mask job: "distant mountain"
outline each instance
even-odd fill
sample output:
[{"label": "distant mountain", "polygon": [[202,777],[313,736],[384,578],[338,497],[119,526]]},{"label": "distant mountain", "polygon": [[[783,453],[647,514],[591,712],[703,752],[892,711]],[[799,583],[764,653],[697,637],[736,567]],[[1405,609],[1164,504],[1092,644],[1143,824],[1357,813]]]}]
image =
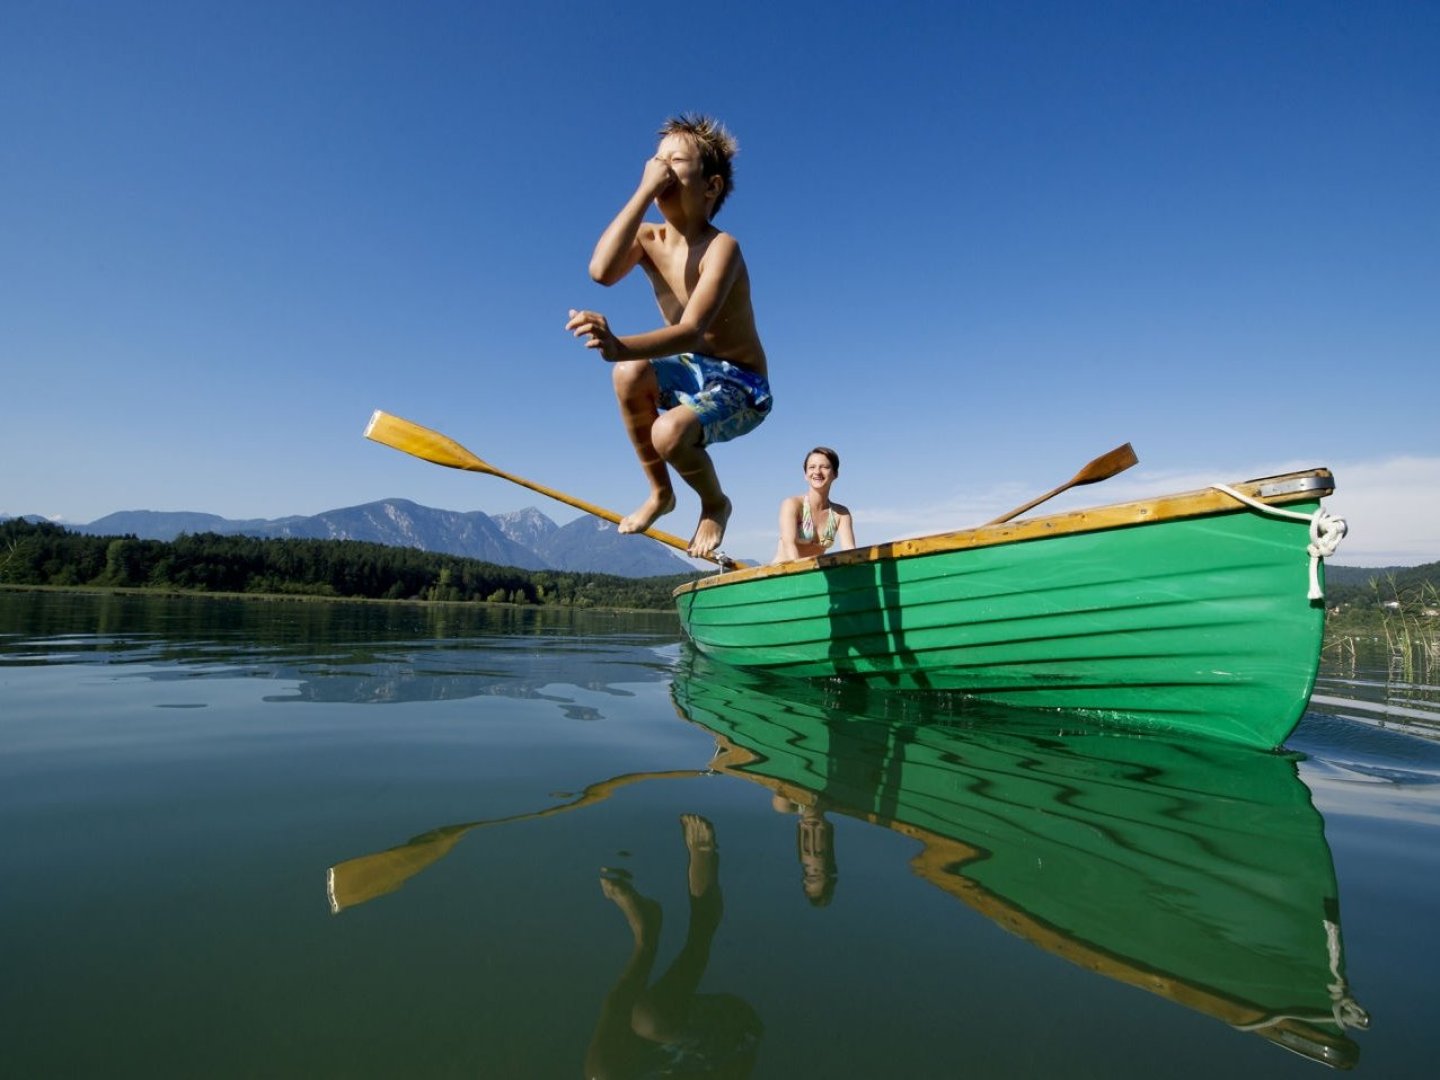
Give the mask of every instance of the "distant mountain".
[{"label": "distant mountain", "polygon": [[169,541],[182,534],[195,534],[209,532],[224,534],[269,535],[265,530],[276,525],[281,521],[299,521],[305,518],[289,518],[270,521],[262,519],[230,520],[211,514],[191,512],[161,512],[145,510],[115,512],[88,524],[68,524],[64,526],[72,531],[92,535],[134,535],[139,538]]},{"label": "distant mountain", "polygon": [[550,519],[537,509],[531,508],[492,516],[492,520],[508,538],[524,547],[534,550],[541,550],[545,542],[557,532],[559,527]]},{"label": "distant mountain", "polygon": [[653,540],[620,535],[612,524],[587,516],[561,527],[534,507],[493,517],[480,511],[460,512],[428,508],[404,499],[388,499],[373,503],[333,510],[312,516],[234,520],[210,514],[189,512],[129,511],[111,514],[84,525],[67,525],[73,531],[93,535],[133,535],[142,539],[172,540],[183,533],[213,532],[218,534],[323,539],[348,539],[457,555],[520,568],[602,572],[635,578],[690,572],[695,567]]},{"label": "distant mountain", "polygon": [[[558,529],[543,541],[538,551],[553,565],[570,569],[614,574],[630,577],[656,576],[661,573],[678,573],[695,569],[653,541],[640,545],[630,543],[634,538],[621,535],[614,524],[595,517],[584,516]],[[669,568],[664,570],[653,569],[656,555],[662,556]]]},{"label": "distant mountain", "polygon": [[247,534],[315,539],[350,539],[459,555],[502,565],[533,569],[555,568],[537,553],[511,540],[489,516],[480,511],[462,512],[433,509],[402,499],[390,499],[374,503],[328,511],[311,517],[279,519],[262,530],[244,530]]}]

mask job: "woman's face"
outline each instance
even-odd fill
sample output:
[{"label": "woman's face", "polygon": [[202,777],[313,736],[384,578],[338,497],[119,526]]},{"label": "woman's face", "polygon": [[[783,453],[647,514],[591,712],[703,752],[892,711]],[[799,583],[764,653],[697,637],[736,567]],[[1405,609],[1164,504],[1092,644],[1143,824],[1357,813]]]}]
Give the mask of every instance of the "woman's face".
[{"label": "woman's face", "polygon": [[828,486],[835,477],[835,469],[826,455],[819,453],[812,453],[806,458],[804,471],[807,479],[813,486]]}]

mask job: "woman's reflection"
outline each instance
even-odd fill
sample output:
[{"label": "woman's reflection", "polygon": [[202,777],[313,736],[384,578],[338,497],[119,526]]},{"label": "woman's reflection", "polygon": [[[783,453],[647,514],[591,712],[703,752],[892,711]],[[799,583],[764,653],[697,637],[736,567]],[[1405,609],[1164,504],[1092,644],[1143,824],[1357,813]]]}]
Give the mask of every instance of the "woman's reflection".
[{"label": "woman's reflection", "polygon": [[775,812],[799,815],[797,823],[797,852],[802,872],[802,888],[809,902],[816,907],[826,907],[832,900],[838,875],[838,870],[834,847],[834,827],[826,817],[819,802],[807,804],[794,801],[782,794],[774,793],[771,804]]}]

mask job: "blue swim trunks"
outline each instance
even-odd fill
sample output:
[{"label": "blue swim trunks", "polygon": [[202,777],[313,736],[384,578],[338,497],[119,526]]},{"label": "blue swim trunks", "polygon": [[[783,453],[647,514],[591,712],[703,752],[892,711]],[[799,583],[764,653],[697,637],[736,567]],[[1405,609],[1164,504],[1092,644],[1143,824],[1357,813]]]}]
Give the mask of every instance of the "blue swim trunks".
[{"label": "blue swim trunks", "polygon": [[773,401],[768,383],[764,377],[726,361],[700,354],[688,353],[649,360],[659,384],[661,406],[667,409],[684,404],[696,413],[702,425],[704,445],[720,443],[743,435],[759,425],[771,411]]}]

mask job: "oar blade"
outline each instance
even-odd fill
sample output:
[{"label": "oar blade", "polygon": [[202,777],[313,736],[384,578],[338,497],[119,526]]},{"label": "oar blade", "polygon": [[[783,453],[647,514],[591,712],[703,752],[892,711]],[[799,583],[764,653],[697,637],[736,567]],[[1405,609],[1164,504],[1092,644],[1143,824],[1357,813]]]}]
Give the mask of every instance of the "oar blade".
[{"label": "oar blade", "polygon": [[1108,479],[1138,463],[1138,458],[1129,441],[1090,462],[1081,470],[1071,482],[1072,486],[1088,484]]},{"label": "oar blade", "polygon": [[436,831],[389,850],[359,857],[337,864],[327,870],[327,891],[331,910],[334,914],[397,890],[410,878],[448,853],[468,830],[462,826]]},{"label": "oar blade", "polygon": [[1098,482],[1109,478],[1138,463],[1138,457],[1128,442],[1089,462],[1069,481],[986,523],[987,526],[1005,523],[1064,492],[1076,486]]},{"label": "oar blade", "polygon": [[453,468],[494,474],[495,470],[472,452],[443,434],[380,410],[375,410],[364,432],[365,437],[426,461]]}]

